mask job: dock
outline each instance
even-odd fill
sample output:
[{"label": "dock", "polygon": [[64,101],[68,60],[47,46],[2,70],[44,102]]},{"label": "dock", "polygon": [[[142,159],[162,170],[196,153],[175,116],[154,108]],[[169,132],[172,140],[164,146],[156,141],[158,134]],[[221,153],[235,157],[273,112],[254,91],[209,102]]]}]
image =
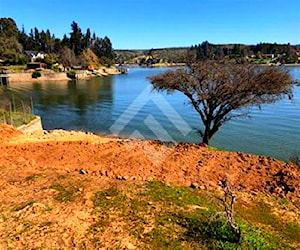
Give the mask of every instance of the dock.
[{"label": "dock", "polygon": [[9,79],[8,74],[0,73],[0,85],[8,85],[9,83]]},{"label": "dock", "polygon": [[117,68],[120,72],[122,74],[127,74],[129,70],[128,67],[120,65],[120,66],[117,67]]}]

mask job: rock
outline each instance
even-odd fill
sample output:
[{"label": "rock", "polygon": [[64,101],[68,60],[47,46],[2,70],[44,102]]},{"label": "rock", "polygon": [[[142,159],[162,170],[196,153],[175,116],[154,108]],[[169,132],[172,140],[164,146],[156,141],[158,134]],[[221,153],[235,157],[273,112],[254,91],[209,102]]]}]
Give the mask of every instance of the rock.
[{"label": "rock", "polygon": [[203,207],[196,205],[195,205],[188,206],[188,209],[195,210],[204,210],[208,211],[209,209],[207,207]]},{"label": "rock", "polygon": [[132,243],[128,242],[126,245],[126,248],[130,250],[136,249],[136,248]]},{"label": "rock", "polygon": [[193,188],[199,188],[200,187],[198,183],[195,182],[191,184],[190,187]]},{"label": "rock", "polygon": [[83,174],[82,175],[89,173],[88,172],[82,169],[80,171],[79,169],[79,174]]}]

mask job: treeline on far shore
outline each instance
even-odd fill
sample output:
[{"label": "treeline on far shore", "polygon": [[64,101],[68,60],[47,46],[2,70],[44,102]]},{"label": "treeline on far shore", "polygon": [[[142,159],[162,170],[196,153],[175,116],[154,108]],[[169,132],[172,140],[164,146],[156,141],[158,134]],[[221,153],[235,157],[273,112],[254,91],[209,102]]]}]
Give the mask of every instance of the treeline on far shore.
[{"label": "treeline on far shore", "polygon": [[28,34],[23,26],[22,30],[18,28],[16,22],[11,18],[0,18],[0,61],[2,65],[23,65],[29,62],[40,62],[46,64],[49,69],[54,69],[60,65],[64,67],[80,66],[96,68],[102,65],[109,66],[114,63],[114,55],[112,43],[108,37],[101,38],[91,31],[89,27],[84,33],[79,26],[74,20],[71,25],[71,31],[68,36],[65,34],[62,39],[55,36],[49,29],[45,30],[40,30],[36,27],[31,29]]},{"label": "treeline on far shore", "polygon": [[189,47],[152,49],[148,50],[116,50],[115,53],[120,61],[124,63],[133,64],[147,65],[169,63],[187,63],[196,61],[211,60],[229,60],[235,63],[243,63],[268,64],[283,64],[300,63],[300,45],[299,45],[268,43],[261,43],[254,45],[232,44],[225,44],[223,45],[213,44],[206,41],[200,44]]},{"label": "treeline on far shore", "polygon": [[235,63],[278,64],[300,63],[300,45],[268,43],[261,43],[254,45],[232,44],[213,44],[206,41],[200,44],[189,47],[175,48],[168,48],[144,50],[114,50],[111,40],[106,36],[103,38],[99,37],[88,28],[84,33],[78,24],[74,20],[71,25],[70,31],[61,38],[56,37],[49,29],[45,30],[40,30],[36,27],[32,28],[27,34],[24,27],[20,30],[15,21],[11,18],[0,18],[0,65],[25,65],[30,62],[42,62],[47,69],[60,70],[72,67],[91,69],[97,69],[102,66],[110,66],[116,64],[137,64],[143,66],[162,65],[177,63],[187,63],[205,60],[226,60]]}]

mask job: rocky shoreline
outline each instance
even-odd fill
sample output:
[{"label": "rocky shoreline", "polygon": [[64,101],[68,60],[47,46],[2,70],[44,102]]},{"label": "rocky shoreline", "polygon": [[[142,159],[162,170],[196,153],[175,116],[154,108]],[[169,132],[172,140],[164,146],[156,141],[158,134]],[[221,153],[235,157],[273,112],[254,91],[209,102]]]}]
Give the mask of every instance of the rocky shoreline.
[{"label": "rocky shoreline", "polygon": [[[10,73],[8,74],[9,80],[10,83],[15,82],[31,82],[52,81],[68,81],[72,80],[67,75],[67,73],[63,72],[59,73],[53,72],[45,72],[41,71],[41,76],[38,78],[32,78],[32,72],[16,73]],[[104,76],[120,74],[119,70],[115,68],[104,68],[102,69],[96,70],[93,72],[85,70],[83,71],[79,71],[76,75],[76,79],[79,80],[89,79],[98,76]]]}]

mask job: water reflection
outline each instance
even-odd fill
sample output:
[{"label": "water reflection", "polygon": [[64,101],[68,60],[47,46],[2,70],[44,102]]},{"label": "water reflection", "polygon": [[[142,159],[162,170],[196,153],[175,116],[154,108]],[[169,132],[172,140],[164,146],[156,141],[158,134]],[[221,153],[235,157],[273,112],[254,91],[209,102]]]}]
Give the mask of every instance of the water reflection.
[{"label": "water reflection", "polygon": [[42,116],[43,126],[47,129],[61,128],[68,129],[82,129],[87,130],[86,126],[93,121],[95,122],[99,119],[111,116],[113,104],[113,77],[107,77],[105,78],[94,78],[89,80],[73,82],[61,82],[27,83],[14,83],[11,87],[9,91],[14,95],[16,99],[21,99],[25,100],[32,97],[34,105],[34,110],[35,114]]},{"label": "water reflection", "polygon": [[[7,87],[0,87],[4,91],[19,100],[29,100],[32,96],[36,114],[42,117],[44,129],[53,129],[57,128],[81,130],[104,134],[111,134],[110,127],[127,109],[127,114],[132,118],[122,131],[122,135],[127,136],[138,130],[146,139],[158,139],[145,123],[145,119],[151,114],[165,130],[177,141],[200,142],[199,136],[194,130],[184,137],[170,121],[169,117],[151,100],[145,104],[141,103],[141,107],[137,107],[138,110],[128,108],[149,85],[147,76],[161,73],[167,69],[158,69],[138,68],[130,70],[129,75],[120,75],[104,78],[96,78],[86,81],[80,81],[76,83],[68,82],[26,83],[12,84]],[[271,105],[264,105],[261,111],[254,107],[251,113],[251,119],[240,119],[234,120],[223,126],[213,140],[212,145],[230,150],[269,155],[282,159],[287,159],[295,150],[300,148],[300,87],[294,87],[294,101],[284,100]],[[191,106],[183,104],[187,101],[182,93],[175,93],[171,95],[163,95],[164,100],[175,109],[192,128],[199,128],[200,124],[199,118]],[[294,79],[300,79],[300,67],[288,67]],[[148,95],[154,95],[150,91]]]}]

